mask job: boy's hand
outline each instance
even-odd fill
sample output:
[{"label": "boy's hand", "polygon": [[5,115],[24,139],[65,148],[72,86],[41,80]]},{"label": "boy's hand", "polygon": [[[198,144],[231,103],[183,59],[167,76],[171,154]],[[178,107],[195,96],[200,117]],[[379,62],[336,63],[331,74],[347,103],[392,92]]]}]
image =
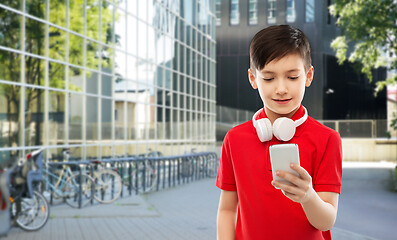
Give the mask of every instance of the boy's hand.
[{"label": "boy's hand", "polygon": [[299,174],[299,177],[287,172],[281,171],[276,171],[276,175],[286,180],[292,184],[282,183],[278,181],[274,180],[272,181],[272,185],[276,187],[281,189],[284,195],[293,201],[299,203],[303,203],[307,201],[312,198],[312,197],[315,192],[312,186],[312,179],[305,169],[295,164],[291,164],[291,168]]}]

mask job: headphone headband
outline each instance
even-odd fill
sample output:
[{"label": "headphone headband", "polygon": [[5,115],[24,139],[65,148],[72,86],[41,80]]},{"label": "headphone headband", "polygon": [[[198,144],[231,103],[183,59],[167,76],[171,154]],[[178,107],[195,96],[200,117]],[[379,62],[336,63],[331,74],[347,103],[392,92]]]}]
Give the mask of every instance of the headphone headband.
[{"label": "headphone headband", "polygon": [[[299,119],[298,119],[294,121],[295,125],[295,127],[297,127],[301,125],[306,121],[308,117],[308,113],[307,109],[303,106],[302,106],[305,112],[304,111],[304,116]],[[260,109],[254,114],[252,119],[254,127],[256,127],[257,123],[256,117],[261,113],[262,109],[262,108]]]},{"label": "headphone headband", "polygon": [[301,125],[306,121],[308,117],[308,113],[306,108],[304,107],[303,106],[305,113],[304,111],[304,116],[299,119],[295,120],[294,122],[296,127],[297,127]]},{"label": "headphone headband", "polygon": [[257,120],[256,119],[262,110],[263,109],[259,109],[253,116],[253,125],[257,132],[259,138],[262,142],[271,140],[273,135],[278,139],[282,141],[289,141],[294,135],[297,127],[303,124],[307,120],[308,116],[307,110],[304,106],[304,116],[294,121],[292,119],[284,117],[277,118],[273,124],[273,126],[268,118],[264,118]]}]

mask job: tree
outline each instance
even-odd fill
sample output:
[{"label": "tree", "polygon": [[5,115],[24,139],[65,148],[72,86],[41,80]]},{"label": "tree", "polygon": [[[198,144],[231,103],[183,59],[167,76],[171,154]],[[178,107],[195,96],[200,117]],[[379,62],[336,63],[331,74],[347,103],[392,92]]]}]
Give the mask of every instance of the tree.
[{"label": "tree", "polygon": [[[342,34],[332,41],[331,46],[336,52],[336,56],[340,65],[346,60],[349,44],[353,44],[353,50],[348,58],[348,62],[358,63],[362,72],[372,81],[372,69],[385,66],[387,70],[393,72],[397,71],[397,1],[393,0],[334,0],[334,3],[329,8],[331,15],[337,18],[336,23],[340,28]],[[377,83],[376,93],[388,85],[393,85],[397,84],[397,74],[394,75]],[[397,118],[391,120],[390,126],[397,131]]]},{"label": "tree", "polygon": [[[336,52],[336,56],[340,65],[346,60],[349,44],[353,44],[353,49],[348,57],[348,61],[354,63],[358,63],[362,72],[372,81],[372,70],[381,67],[385,67],[390,71],[397,71],[397,2],[394,0],[334,0],[334,4],[331,5],[329,9],[331,14],[336,18],[336,24],[341,30],[341,36],[339,36],[332,41],[331,46]],[[376,91],[380,91],[387,85],[392,85],[397,83],[397,75],[378,82]]]},{"label": "tree", "polygon": [[[45,38],[48,37],[49,43],[48,50],[48,58],[70,63],[80,66],[84,66],[84,39],[77,35],[84,34],[84,16],[86,16],[86,33],[88,37],[105,44],[99,44],[94,41],[86,40],[86,67],[96,69],[100,65],[105,68],[111,66],[112,52],[106,45],[112,45],[113,38],[113,10],[106,1],[94,0],[76,0],[72,1],[60,0],[51,0],[49,4],[49,21],[57,26],[66,27],[79,34],[68,33],[59,27],[49,26],[48,36],[46,34],[46,24],[26,16],[25,21],[25,39],[21,38],[22,16],[0,7],[0,45],[40,56],[46,56]],[[18,82],[22,73],[27,84],[43,86],[47,62],[35,56],[24,55],[24,72],[22,72],[21,61],[22,56],[16,52],[0,50],[0,79],[4,79]],[[35,122],[35,138],[32,143],[40,146],[40,124],[43,120],[39,115],[44,107],[42,99],[44,91],[42,89],[25,87],[26,104],[24,109],[26,128],[30,122]],[[2,84],[0,91],[6,101],[7,121],[11,124],[21,118],[20,114],[21,86]],[[65,83],[65,65],[52,61],[48,61],[48,72],[49,86],[53,88],[65,89]],[[25,10],[28,14],[41,19],[47,19],[45,1],[39,0],[30,0],[25,3]],[[17,132],[10,132],[13,128],[9,127],[8,138],[8,146],[19,144]],[[19,1],[9,0],[3,0],[2,4],[22,11]],[[70,76],[81,74],[81,69],[74,68],[69,71]],[[69,82],[69,90],[80,91],[80,89]],[[57,100],[61,98],[64,93],[58,92]],[[69,26],[65,25],[69,16]],[[59,100],[55,104],[59,106]]]}]

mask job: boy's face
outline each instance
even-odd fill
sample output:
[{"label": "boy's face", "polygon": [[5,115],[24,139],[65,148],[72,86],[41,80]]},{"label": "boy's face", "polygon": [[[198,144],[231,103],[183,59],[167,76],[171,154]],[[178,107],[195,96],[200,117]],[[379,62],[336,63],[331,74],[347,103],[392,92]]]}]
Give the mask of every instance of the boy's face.
[{"label": "boy's face", "polygon": [[256,69],[254,74],[251,69],[248,70],[250,83],[254,89],[258,89],[261,98],[265,107],[266,113],[268,118],[273,121],[279,117],[287,117],[291,118],[293,115],[299,108],[304,96],[305,88],[310,86],[313,78],[314,70],[312,66],[311,66],[306,73],[304,66],[304,62],[299,54],[289,54],[282,58],[274,60],[264,66],[264,68],[260,70]]}]

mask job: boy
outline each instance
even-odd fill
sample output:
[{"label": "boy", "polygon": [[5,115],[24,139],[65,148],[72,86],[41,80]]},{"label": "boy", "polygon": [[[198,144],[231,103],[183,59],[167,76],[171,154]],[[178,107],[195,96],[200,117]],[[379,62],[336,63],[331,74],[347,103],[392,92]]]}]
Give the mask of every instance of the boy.
[{"label": "boy", "polygon": [[[301,104],[304,95],[305,87],[309,87],[313,79],[314,69],[311,65],[310,46],[304,32],[286,25],[267,27],[256,34],[250,43],[250,68],[248,72],[249,80],[253,88],[258,90],[265,107],[254,115],[254,119],[235,127],[228,132],[224,139],[220,165],[216,184],[221,190],[217,221],[218,239],[299,239],[331,239],[330,230],[335,222],[341,185],[342,163],[341,139],[338,133],[307,116],[306,110]],[[279,170],[276,174],[290,183],[288,184],[273,180],[268,146],[294,142],[299,148],[300,166],[291,165],[292,169],[298,173],[299,177]],[[277,118],[285,122],[285,117],[295,121],[296,129],[285,131],[288,126],[283,127],[283,123],[274,124]],[[259,119],[267,119],[271,138],[263,137],[263,129],[258,126]],[[280,136],[280,132],[292,132],[291,139]]]}]

